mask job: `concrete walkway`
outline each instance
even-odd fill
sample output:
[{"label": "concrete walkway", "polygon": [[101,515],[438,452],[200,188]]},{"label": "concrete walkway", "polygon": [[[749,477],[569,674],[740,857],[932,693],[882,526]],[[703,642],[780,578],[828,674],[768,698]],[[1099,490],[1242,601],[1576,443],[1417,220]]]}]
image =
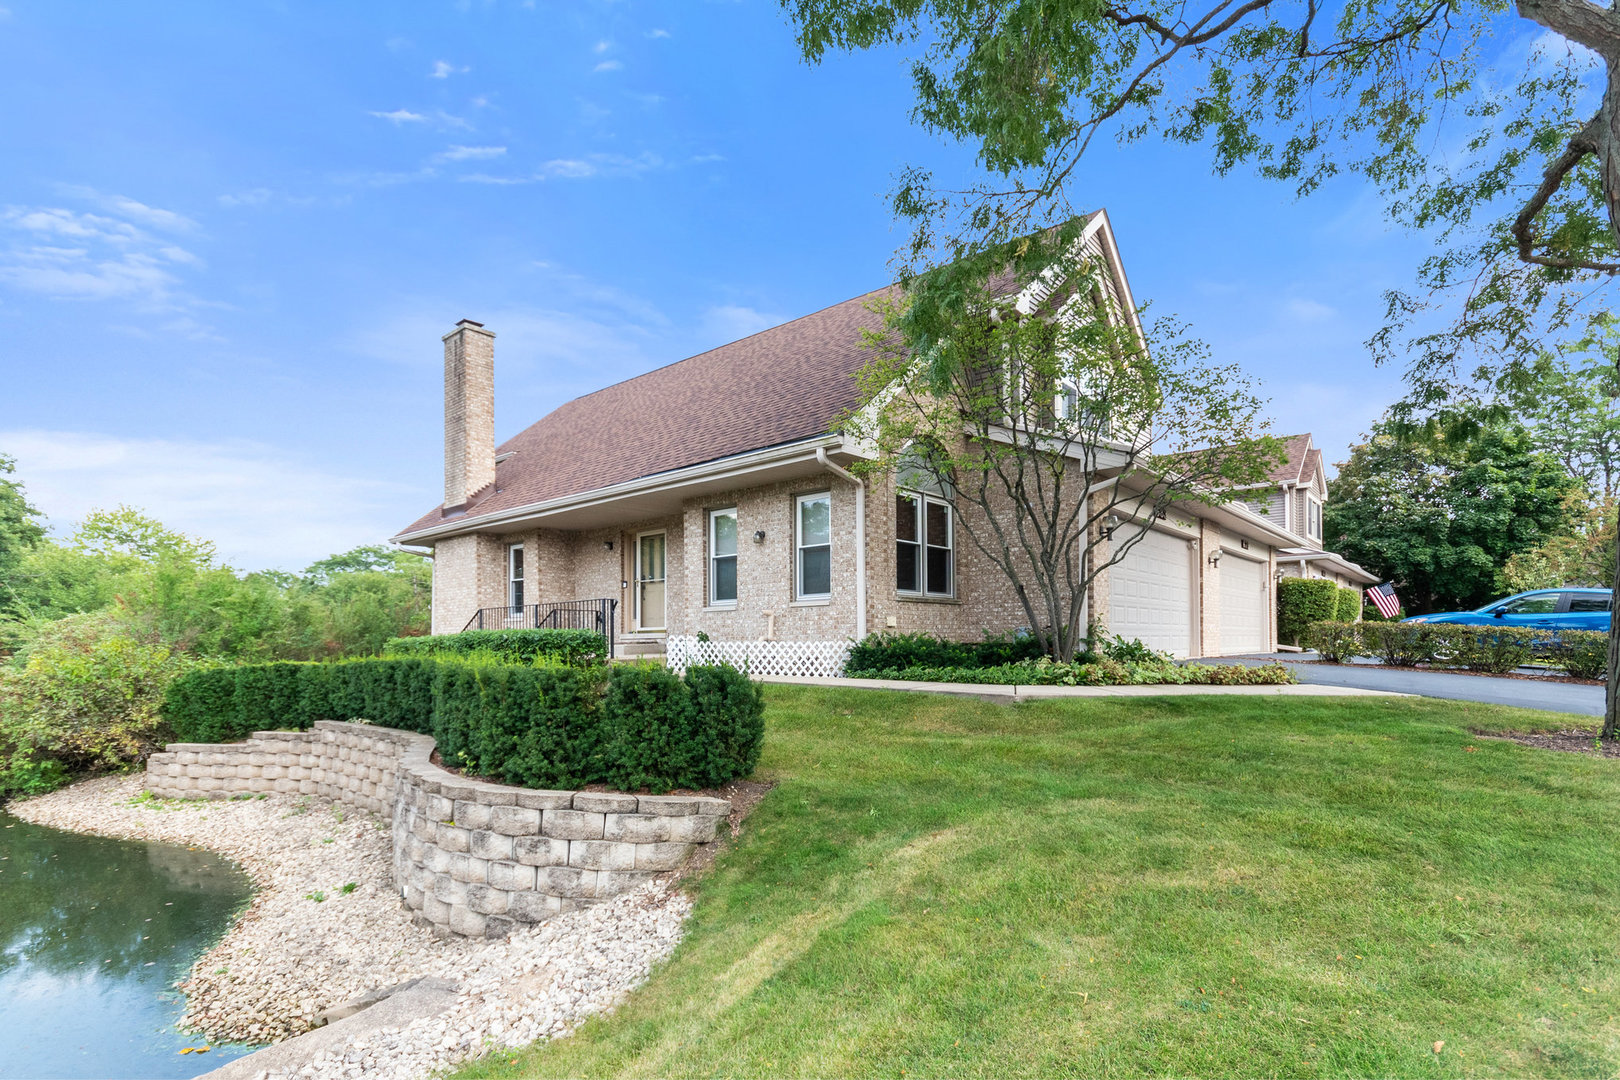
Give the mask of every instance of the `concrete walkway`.
[{"label": "concrete walkway", "polygon": [[778,684],[908,691],[972,697],[999,703],[1058,698],[1150,697],[1200,695],[1245,696],[1405,696],[1377,689],[1319,684],[1236,686],[1187,685],[1072,686],[977,684],[877,679],[783,676],[754,676],[759,681]]},{"label": "concrete walkway", "polygon": [[1279,661],[1287,663],[1302,683],[1321,688],[1354,688],[1601,717],[1604,709],[1604,687],[1536,678],[1507,678],[1415,669],[1394,668],[1375,663],[1340,665],[1301,662],[1315,659],[1315,653],[1279,653],[1245,657],[1227,657],[1198,661],[1208,663],[1242,663],[1256,665]]}]

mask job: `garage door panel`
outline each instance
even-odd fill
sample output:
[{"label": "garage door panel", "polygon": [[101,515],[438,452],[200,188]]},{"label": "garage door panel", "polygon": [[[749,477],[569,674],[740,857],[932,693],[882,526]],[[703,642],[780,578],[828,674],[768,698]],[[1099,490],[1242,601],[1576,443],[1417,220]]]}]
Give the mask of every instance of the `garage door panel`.
[{"label": "garage door panel", "polygon": [[1221,653],[1225,655],[1262,652],[1269,648],[1268,617],[1267,565],[1263,563],[1228,554],[1222,560],[1219,568],[1221,597],[1220,638]]},{"label": "garage door panel", "polygon": [[1130,548],[1121,562],[1110,568],[1110,632],[1126,639],[1138,639],[1153,648],[1180,657],[1189,656],[1193,589],[1188,540],[1152,529]]}]

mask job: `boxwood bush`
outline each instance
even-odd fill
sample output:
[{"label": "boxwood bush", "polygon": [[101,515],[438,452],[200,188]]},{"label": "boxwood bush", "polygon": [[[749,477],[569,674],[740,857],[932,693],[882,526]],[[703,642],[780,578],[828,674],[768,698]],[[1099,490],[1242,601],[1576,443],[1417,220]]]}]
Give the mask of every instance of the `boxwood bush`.
[{"label": "boxwood bush", "polygon": [[1335,619],[1337,615],[1339,586],[1331,580],[1295,578],[1282,578],[1277,584],[1277,621],[1279,642],[1299,646],[1304,631],[1311,623]]},{"label": "boxwood bush", "polygon": [[[928,668],[986,668],[1039,659],[1044,653],[1034,635],[1002,635],[989,637],[979,642],[952,641],[926,633],[873,633],[852,646],[843,673],[850,677],[879,677],[873,673]],[[1091,659],[1089,655],[1077,659]]]},{"label": "boxwood bush", "polygon": [[418,658],[385,658],[326,663],[279,663],[196,670],[171,683],[162,711],[179,741],[216,742],[240,739],[259,729],[307,730],[316,720],[364,721],[434,736],[444,761],[482,776],[528,787],[574,787],[597,782],[623,789],[708,788],[751,773],[757,763],[763,737],[762,688],[731,667],[693,667],[682,677],[653,666],[540,667]]},{"label": "boxwood bush", "polygon": [[477,654],[497,658],[508,663],[527,663],[542,659],[555,661],[575,666],[588,666],[607,662],[608,643],[604,635],[588,630],[539,628],[464,631],[460,633],[390,639],[385,646],[383,655],[393,657],[427,657]]}]

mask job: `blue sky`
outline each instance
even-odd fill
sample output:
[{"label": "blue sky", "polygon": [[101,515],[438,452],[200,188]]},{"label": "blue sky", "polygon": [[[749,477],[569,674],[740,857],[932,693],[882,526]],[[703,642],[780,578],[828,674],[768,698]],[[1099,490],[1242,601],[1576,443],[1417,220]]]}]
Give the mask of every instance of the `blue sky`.
[{"label": "blue sky", "polygon": [[[497,330],[497,437],[507,438],[565,399],[885,284],[899,242],[884,197],[908,161],[966,173],[968,156],[909,126],[910,82],[900,57],[877,53],[805,67],[775,3],[458,3],[401,5],[0,0],[0,146],[1,453],[13,455],[33,499],[63,529],[90,508],[128,502],[217,543],[234,566],[298,568],[327,553],[385,538],[436,502],[441,482],[441,335],[464,316]],[[1373,368],[1362,343],[1379,325],[1383,289],[1408,284],[1423,244],[1387,230],[1369,193],[1344,181],[1301,203],[1283,185],[1211,174],[1207,151],[1148,144],[1096,153],[1076,183],[1076,204],[1109,208],[1137,298],[1188,321],[1220,360],[1241,362],[1261,383],[1280,433],[1311,429],[1332,462],[1400,392],[1399,372]]]}]

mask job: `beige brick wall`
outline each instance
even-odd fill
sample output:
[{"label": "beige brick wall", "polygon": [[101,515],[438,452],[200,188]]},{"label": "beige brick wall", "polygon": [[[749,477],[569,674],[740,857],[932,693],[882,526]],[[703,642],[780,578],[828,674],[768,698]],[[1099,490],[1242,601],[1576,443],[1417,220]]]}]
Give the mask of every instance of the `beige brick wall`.
[{"label": "beige brick wall", "polygon": [[470,534],[440,540],[435,547],[432,593],[432,632],[436,634],[460,632],[476,611],[483,607],[499,606],[505,603],[505,539],[481,534]]},{"label": "beige brick wall", "polygon": [[445,423],[445,508],[464,506],[469,496],[495,480],[493,333],[465,321],[444,337]]}]

